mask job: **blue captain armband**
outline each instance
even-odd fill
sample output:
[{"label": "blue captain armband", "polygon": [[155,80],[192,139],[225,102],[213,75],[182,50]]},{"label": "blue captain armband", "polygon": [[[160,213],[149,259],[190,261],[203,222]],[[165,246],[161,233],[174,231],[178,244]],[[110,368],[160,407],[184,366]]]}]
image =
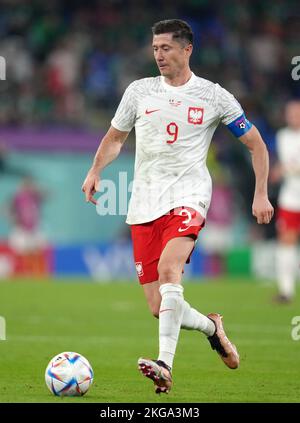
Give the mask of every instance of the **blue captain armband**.
[{"label": "blue captain armband", "polygon": [[253,125],[252,124],[245,116],[245,114],[242,114],[242,115],[230,123],[231,124],[226,125],[227,127],[231,132],[234,136],[239,137],[245,134],[250,130]]}]

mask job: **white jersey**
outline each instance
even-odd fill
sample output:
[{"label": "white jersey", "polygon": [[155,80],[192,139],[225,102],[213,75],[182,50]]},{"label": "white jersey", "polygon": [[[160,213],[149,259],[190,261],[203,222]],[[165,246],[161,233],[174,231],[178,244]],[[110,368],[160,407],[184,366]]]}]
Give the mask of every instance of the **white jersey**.
[{"label": "white jersey", "polygon": [[231,94],[217,84],[193,75],[186,84],[176,87],[167,84],[162,76],[137,80],[130,84],[126,90],[114,117],[111,122],[113,127],[121,131],[130,131],[135,125],[136,139],[136,150],[134,180],[126,223],[131,224],[137,224],[151,221],[167,213],[173,208],[181,206],[192,207],[205,217],[211,201],[212,186],[211,179],[206,164],[207,153],[214,132],[220,121],[227,125],[234,121],[244,113],[241,106]]},{"label": "white jersey", "polygon": [[300,211],[300,130],[297,131],[287,127],[277,131],[276,137],[278,157],[283,169],[283,182],[279,192],[278,205],[282,208],[292,211]]}]

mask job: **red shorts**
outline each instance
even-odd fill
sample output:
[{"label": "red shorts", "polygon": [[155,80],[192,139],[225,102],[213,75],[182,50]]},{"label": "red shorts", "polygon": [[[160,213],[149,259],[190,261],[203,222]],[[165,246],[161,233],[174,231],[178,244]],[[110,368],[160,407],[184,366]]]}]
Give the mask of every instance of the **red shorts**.
[{"label": "red shorts", "polygon": [[300,212],[290,211],[287,210],[279,207],[277,211],[276,218],[276,226],[279,231],[291,230],[300,232]]},{"label": "red shorts", "polygon": [[[141,284],[145,284],[158,280],[158,264],[161,254],[169,240],[178,237],[186,236],[193,237],[196,241],[199,231],[205,226],[205,219],[197,212],[193,209],[188,207],[179,207],[170,211],[168,214],[164,215],[153,221],[141,224],[131,225],[131,230],[133,245],[133,249],[136,268],[139,280]],[[189,262],[190,256],[186,262]]]}]

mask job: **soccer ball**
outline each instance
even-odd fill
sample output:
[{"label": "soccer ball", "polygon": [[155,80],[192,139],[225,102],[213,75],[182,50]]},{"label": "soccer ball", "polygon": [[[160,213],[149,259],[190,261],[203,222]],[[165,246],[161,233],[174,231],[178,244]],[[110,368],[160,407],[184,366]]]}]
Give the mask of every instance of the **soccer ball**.
[{"label": "soccer ball", "polygon": [[46,385],[53,394],[59,396],[82,396],[88,391],[93,381],[93,371],[91,365],[85,357],[75,352],[63,352],[52,358],[47,367],[45,373],[45,377]]}]

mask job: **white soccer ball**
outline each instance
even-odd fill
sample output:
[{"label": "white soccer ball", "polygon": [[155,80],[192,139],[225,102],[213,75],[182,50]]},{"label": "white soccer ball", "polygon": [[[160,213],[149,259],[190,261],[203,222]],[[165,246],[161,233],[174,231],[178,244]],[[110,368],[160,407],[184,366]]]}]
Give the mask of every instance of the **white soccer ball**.
[{"label": "white soccer ball", "polygon": [[46,385],[53,394],[59,396],[82,396],[88,391],[93,381],[93,371],[91,365],[85,357],[75,352],[62,352],[51,359],[45,371],[45,377]]}]

